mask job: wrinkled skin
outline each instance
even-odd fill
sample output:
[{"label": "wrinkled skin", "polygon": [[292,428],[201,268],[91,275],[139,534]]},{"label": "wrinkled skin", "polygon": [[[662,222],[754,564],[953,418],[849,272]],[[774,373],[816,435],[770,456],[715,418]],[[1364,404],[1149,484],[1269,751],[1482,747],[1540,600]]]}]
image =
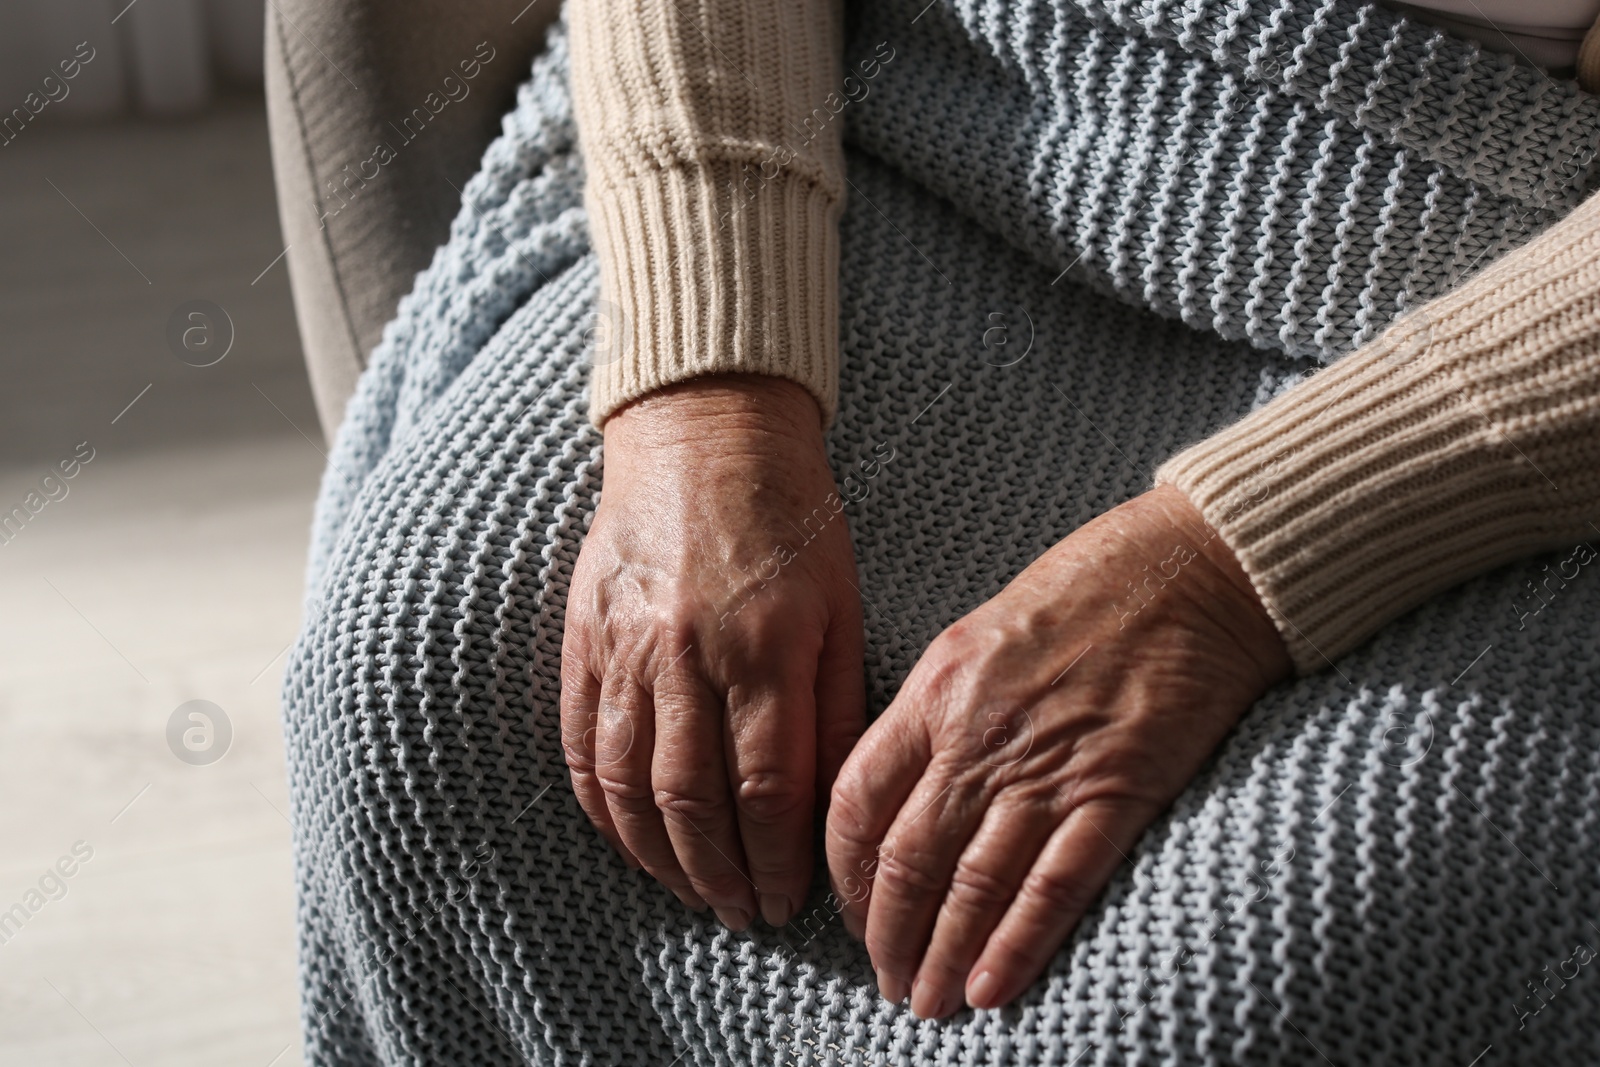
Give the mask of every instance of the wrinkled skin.
[{"label": "wrinkled skin", "polygon": [[918,1016],[943,1017],[965,1005],[988,1008],[1009,1002],[1039,975],[1152,819],[1168,806],[1243,712],[1291,667],[1286,648],[1236,560],[1180,492],[1162,486],[1106,513],[1052,547],[995,597],[948,628],[928,647],[891,704],[855,748],[834,786],[826,833],[827,857],[849,929],[865,937],[884,995],[896,1002],[908,995]]},{"label": "wrinkled skin", "polygon": [[817,405],[799,385],[758,375],[723,375],[668,386],[622,409],[606,423],[605,490],[573,577],[562,663],[562,734],[577,797],[593,823],[632,865],[642,866],[695,909],[709,904],[729,927],[786,922],[800,906],[810,879],[812,810],[827,797],[827,862],[848,930],[865,940],[885,996],[929,1018],[1010,1001],[1038,976],[1146,827],[1179,793],[1240,715],[1292,667],[1283,642],[1235,557],[1180,491],[1161,486],[1102,515],[1048,550],[994,598],[948,628],[926,650],[888,709],[863,736],[862,615],[850,539],[824,454]]},{"label": "wrinkled skin", "polygon": [[827,506],[836,489],[825,458],[818,406],[800,385],[762,376],[719,376],[668,387],[628,406],[607,421],[603,495],[574,571],[562,658],[562,737],[578,800],[596,826],[628,861],[645,868],[691,908],[709,904],[726,925],[741,930],[758,914],[781,925],[797,911],[810,885],[813,811],[861,731],[864,702],[861,606],[846,519]]}]

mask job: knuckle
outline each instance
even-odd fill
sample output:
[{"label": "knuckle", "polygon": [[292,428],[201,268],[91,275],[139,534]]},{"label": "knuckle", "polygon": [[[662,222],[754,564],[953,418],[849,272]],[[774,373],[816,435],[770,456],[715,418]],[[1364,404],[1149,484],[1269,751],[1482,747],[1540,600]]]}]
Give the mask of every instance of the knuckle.
[{"label": "knuckle", "polygon": [[872,844],[865,829],[868,824],[867,812],[860,802],[855,780],[859,773],[852,764],[847,764],[833,785],[829,800],[828,825],[831,832],[847,845],[856,846],[866,846]]},{"label": "knuckle", "polygon": [[970,614],[958,619],[943,630],[936,639],[936,643],[943,645],[951,651],[972,647],[976,642],[978,628]]},{"label": "knuckle", "polygon": [[757,823],[770,823],[782,821],[800,811],[809,799],[808,792],[792,775],[784,772],[763,771],[749,774],[738,785],[737,806],[743,816]]},{"label": "knuckle", "polygon": [[1007,636],[1003,631],[1003,627],[994,619],[975,611],[955,621],[937,637],[935,643],[943,659],[952,666],[959,666],[979,661],[997,648],[1004,647]]},{"label": "knuckle", "polygon": [[652,605],[649,617],[653,628],[659,633],[695,633],[703,611],[703,600],[697,591],[685,586],[675,586],[658,597]]},{"label": "knuckle", "polygon": [[958,690],[972,660],[970,652],[953,645],[948,644],[937,648],[931,646],[917,665],[918,669],[925,672],[920,678],[915,679],[913,693],[921,699],[938,699]]},{"label": "knuckle", "polygon": [[945,889],[946,882],[933,873],[933,866],[926,856],[908,855],[901,848],[887,848],[878,863],[875,880],[880,890],[913,897],[939,893]]},{"label": "knuckle", "polygon": [[950,909],[981,913],[992,913],[1001,911],[1009,905],[1014,895],[1014,886],[982,867],[966,863],[959,863],[951,879],[946,902]]},{"label": "knuckle", "polygon": [[1030,873],[1024,882],[1022,892],[1040,903],[1053,914],[1080,914],[1086,911],[1097,895],[1100,887],[1082,878],[1061,871],[1039,870]]},{"label": "knuckle", "polygon": [[589,750],[569,741],[563,741],[562,746],[563,754],[570,771],[577,775],[593,775],[596,770],[596,764]]},{"label": "knuckle", "polygon": [[597,780],[609,806],[626,814],[637,815],[653,807],[652,793],[648,785],[627,777],[622,777],[612,774],[597,774]]},{"label": "knuckle", "polygon": [[680,819],[698,827],[704,827],[707,823],[722,819],[724,812],[723,806],[711,797],[672,787],[658,787],[653,792],[654,805],[666,817]]},{"label": "knuckle", "polygon": [[917,693],[936,699],[971,690],[981,677],[981,671],[995,644],[992,628],[969,615],[953,623],[932,642],[917,665],[917,670],[925,673],[917,680]]}]

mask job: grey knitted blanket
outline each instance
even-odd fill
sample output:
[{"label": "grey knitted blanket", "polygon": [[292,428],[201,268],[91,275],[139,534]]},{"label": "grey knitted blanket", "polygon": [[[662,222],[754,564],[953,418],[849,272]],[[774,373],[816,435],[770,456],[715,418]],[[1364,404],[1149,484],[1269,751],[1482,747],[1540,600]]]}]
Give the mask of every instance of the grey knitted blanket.
[{"label": "grey knitted blanket", "polygon": [[[585,394],[598,272],[587,238],[560,31],[468,187],[451,234],[387,330],[340,431],[319,499],[304,627],[285,683],[307,1063],[319,1065],[1108,1064],[1593,1065],[1600,1041],[1600,711],[1600,571],[1588,543],[1478,577],[1408,615],[1326,672],[1279,686],[1256,705],[1167,815],[1152,827],[1041,981],[1010,1007],[929,1024],[880,999],[864,952],[845,932],[822,882],[791,924],[733,935],[620,862],[572,799],[558,735],[558,669],[567,584],[601,488],[602,439],[588,423]],[[1075,527],[1146,488],[1159,460],[1251,408],[1575,205],[1591,184],[1600,120],[1596,98],[1372,6],[1281,0],[914,2],[864,0],[844,59],[893,52],[846,108],[851,189],[842,235],[841,408],[828,442],[837,471],[892,455],[848,504],[865,602],[869,715],[883,709],[927,642]]]}]

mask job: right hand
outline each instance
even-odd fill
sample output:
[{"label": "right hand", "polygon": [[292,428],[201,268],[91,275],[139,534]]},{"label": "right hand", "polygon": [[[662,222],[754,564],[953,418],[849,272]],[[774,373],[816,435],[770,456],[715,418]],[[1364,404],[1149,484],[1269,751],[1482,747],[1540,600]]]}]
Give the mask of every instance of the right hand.
[{"label": "right hand", "polygon": [[561,667],[562,740],[578,801],[597,828],[631,865],[643,867],[693,909],[709,904],[728,927],[743,930],[757,913],[776,926],[793,917],[810,887],[814,798],[825,797],[864,724],[862,617],[851,541],[825,453],[816,401],[798,384],[765,375],[717,375],[667,386],[621,409],[606,422],[602,497],[575,567],[567,608]]}]

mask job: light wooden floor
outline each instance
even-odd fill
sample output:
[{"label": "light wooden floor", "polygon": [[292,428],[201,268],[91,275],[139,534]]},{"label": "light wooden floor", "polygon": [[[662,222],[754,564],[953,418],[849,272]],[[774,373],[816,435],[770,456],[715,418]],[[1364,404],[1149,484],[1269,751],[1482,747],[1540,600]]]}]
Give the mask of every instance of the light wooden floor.
[{"label": "light wooden floor", "polygon": [[[0,1066],[227,1065],[286,1067],[298,1063],[289,835],[277,693],[286,647],[298,624],[304,545],[322,454],[289,310],[283,263],[254,280],[280,251],[259,101],[241,101],[192,123],[27,130],[0,160],[0,510],[24,503],[45,472],[86,440],[95,457],[0,550]],[[215,368],[194,369],[172,356],[162,334],[173,306],[196,297],[226,306],[237,325],[236,348]],[[234,733],[225,757],[207,766],[176,758],[165,735],[175,708],[197,698],[222,707]],[[58,884],[46,872],[78,844],[92,856]]]}]

